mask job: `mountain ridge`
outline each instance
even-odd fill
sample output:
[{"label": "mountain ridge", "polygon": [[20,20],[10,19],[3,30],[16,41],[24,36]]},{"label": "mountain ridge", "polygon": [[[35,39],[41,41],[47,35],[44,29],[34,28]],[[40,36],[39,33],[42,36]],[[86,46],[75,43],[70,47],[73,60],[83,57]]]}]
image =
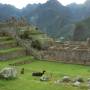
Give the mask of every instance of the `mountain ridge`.
[{"label": "mountain ridge", "polygon": [[[4,20],[12,16],[18,17],[22,16],[26,17],[29,22],[34,25],[38,26],[42,31],[46,33],[50,36],[54,38],[58,38],[62,37],[62,36],[66,38],[66,40],[69,39],[71,40],[74,34],[74,32],[72,28],[75,28],[73,27],[77,25],[73,24],[81,21],[88,18],[89,16],[90,18],[90,10],[89,12],[90,7],[90,3],[89,3],[90,1],[88,0],[83,4],[75,4],[75,3],[65,6],[62,5],[59,1],[55,0],[48,0],[46,3],[42,4],[28,4],[27,6],[22,9],[18,9],[10,5],[6,5],[0,4],[0,20]],[[1,8],[4,7],[4,9]]]}]

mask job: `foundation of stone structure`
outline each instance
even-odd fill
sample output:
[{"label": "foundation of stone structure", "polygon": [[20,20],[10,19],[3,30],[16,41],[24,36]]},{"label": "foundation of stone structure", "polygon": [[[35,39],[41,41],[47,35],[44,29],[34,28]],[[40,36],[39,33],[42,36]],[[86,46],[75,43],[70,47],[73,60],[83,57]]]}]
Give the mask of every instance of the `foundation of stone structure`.
[{"label": "foundation of stone structure", "polygon": [[86,45],[87,46],[81,45],[69,45],[62,47],[63,46],[56,47],[52,47],[47,50],[49,51],[44,51],[42,57],[46,60],[52,61],[56,61],[66,63],[75,64],[90,65],[90,48]]}]

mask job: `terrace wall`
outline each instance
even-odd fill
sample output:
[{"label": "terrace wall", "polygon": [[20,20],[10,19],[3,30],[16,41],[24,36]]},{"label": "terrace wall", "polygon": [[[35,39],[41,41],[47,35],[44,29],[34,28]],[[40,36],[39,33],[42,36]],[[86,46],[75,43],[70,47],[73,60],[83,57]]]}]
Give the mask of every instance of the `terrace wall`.
[{"label": "terrace wall", "polygon": [[25,50],[21,49],[23,50],[19,50],[12,52],[4,53],[0,53],[0,61],[4,61],[13,59],[24,56],[26,55]]},{"label": "terrace wall", "polygon": [[82,50],[78,49],[74,50],[67,50],[64,49],[60,50],[49,50],[44,52],[43,54],[43,58],[46,60],[56,61],[61,62],[75,64],[81,64],[86,65],[90,65],[90,51],[88,50]]}]

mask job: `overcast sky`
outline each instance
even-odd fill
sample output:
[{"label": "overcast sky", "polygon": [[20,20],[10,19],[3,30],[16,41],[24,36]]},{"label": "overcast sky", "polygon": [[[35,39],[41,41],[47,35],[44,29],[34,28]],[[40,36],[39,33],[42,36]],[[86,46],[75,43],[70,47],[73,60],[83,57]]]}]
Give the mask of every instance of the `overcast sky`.
[{"label": "overcast sky", "polygon": [[[27,6],[25,5],[32,3],[30,4],[37,3],[44,3],[48,0],[0,0],[0,3],[6,4],[10,4],[15,6],[20,9],[23,7]],[[85,2],[87,0],[57,0],[59,1],[64,5],[71,4],[69,3],[75,2],[79,4],[81,3],[81,4]]]}]

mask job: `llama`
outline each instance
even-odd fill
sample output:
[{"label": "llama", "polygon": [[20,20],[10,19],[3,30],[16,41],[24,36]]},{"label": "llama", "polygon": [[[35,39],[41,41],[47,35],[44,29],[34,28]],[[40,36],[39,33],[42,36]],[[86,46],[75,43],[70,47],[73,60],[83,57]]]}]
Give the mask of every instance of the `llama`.
[{"label": "llama", "polygon": [[41,76],[47,71],[43,70],[43,72],[34,72],[33,71],[32,76]]}]

